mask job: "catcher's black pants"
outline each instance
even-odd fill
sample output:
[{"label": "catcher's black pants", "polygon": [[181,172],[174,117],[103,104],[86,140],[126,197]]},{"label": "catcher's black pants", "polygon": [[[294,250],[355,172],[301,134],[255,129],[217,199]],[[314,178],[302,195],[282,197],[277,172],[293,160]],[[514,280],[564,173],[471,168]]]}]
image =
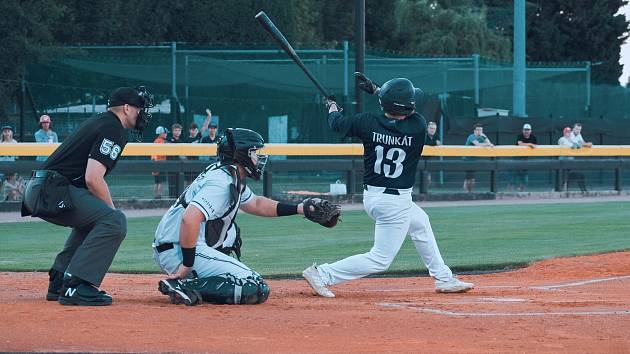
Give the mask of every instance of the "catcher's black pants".
[{"label": "catcher's black pants", "polygon": [[[94,196],[86,189],[69,186],[70,195],[75,207],[72,211],[64,211],[56,216],[41,218],[55,224],[73,228],[61,252],[57,255],[52,268],[60,272],[68,272],[99,287],[111,264],[120,245],[126,235],[127,229],[127,223],[125,215],[119,210],[114,210],[102,201]],[[28,206],[37,196],[31,193],[33,181],[31,181],[27,187],[24,203]]]}]

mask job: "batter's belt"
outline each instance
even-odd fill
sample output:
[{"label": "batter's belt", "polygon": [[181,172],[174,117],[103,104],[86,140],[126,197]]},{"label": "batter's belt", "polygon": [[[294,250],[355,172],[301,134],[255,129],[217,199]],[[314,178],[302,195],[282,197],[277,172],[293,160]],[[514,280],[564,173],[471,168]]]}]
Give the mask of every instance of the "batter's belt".
[{"label": "batter's belt", "polygon": [[[382,193],[386,194],[395,195],[400,195],[400,193],[398,189],[390,188],[385,188]],[[369,191],[371,186],[366,185],[368,184],[363,184],[363,189],[367,191],[368,189]]]}]

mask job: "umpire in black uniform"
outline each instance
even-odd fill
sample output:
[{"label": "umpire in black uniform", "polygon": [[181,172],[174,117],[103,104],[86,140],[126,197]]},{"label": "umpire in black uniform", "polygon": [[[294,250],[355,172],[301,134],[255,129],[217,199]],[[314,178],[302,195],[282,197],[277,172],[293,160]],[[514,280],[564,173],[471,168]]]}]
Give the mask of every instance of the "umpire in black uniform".
[{"label": "umpire in black uniform", "polygon": [[57,256],[49,272],[50,278],[46,300],[57,301],[63,305],[110,305],[113,299],[104,291],[98,289],[127,231],[126,216],[119,210],[115,209],[107,184],[104,178],[115,166],[127,142],[125,129],[133,129],[140,134],[151,117],[147,110],[153,106],[153,98],[142,85],[136,88],[124,87],[116,89],[109,98],[107,111],[87,120],[61,144],[39,170],[34,171],[25,191],[22,214],[40,218],[55,224],[73,228],[63,248]]}]

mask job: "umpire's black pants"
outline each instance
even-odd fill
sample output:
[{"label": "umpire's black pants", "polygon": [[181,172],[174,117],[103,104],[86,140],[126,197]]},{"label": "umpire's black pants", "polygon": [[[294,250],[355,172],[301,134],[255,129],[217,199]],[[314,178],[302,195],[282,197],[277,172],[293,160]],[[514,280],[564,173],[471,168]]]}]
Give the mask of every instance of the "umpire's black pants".
[{"label": "umpire's black pants", "polygon": [[[57,255],[52,268],[60,272],[68,272],[99,287],[111,264],[119,247],[126,235],[127,229],[127,223],[125,215],[119,210],[112,209],[101,200],[92,195],[87,189],[79,188],[70,185],[70,195],[75,208],[70,211],[65,211],[54,217],[41,218],[55,224],[73,228],[61,252]],[[25,194],[25,206],[30,209],[41,187],[38,183],[38,178],[33,178],[28,184]]]}]

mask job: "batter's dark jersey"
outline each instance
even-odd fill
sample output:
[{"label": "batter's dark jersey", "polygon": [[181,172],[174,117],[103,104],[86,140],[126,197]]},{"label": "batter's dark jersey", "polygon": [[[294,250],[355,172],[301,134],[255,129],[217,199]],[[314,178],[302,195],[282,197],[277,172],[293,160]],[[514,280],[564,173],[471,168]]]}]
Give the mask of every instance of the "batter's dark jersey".
[{"label": "batter's dark jersey", "polygon": [[56,171],[69,179],[74,186],[86,189],[85,174],[89,157],[103,164],[107,168],[106,175],[114,168],[127,142],[124,128],[118,118],[112,112],[105,112],[87,120],[67,138],[63,142],[54,152],[42,166],[42,169]]},{"label": "batter's dark jersey", "polygon": [[404,189],[411,188],[414,184],[417,165],[425,143],[427,123],[425,119],[420,114],[415,113],[403,120],[388,119],[384,114],[364,113],[358,114],[351,117],[344,117],[340,112],[333,112],[328,115],[329,126],[335,131],[350,137],[357,137],[362,141],[364,149],[364,175],[363,182],[368,185],[391,188]]}]

